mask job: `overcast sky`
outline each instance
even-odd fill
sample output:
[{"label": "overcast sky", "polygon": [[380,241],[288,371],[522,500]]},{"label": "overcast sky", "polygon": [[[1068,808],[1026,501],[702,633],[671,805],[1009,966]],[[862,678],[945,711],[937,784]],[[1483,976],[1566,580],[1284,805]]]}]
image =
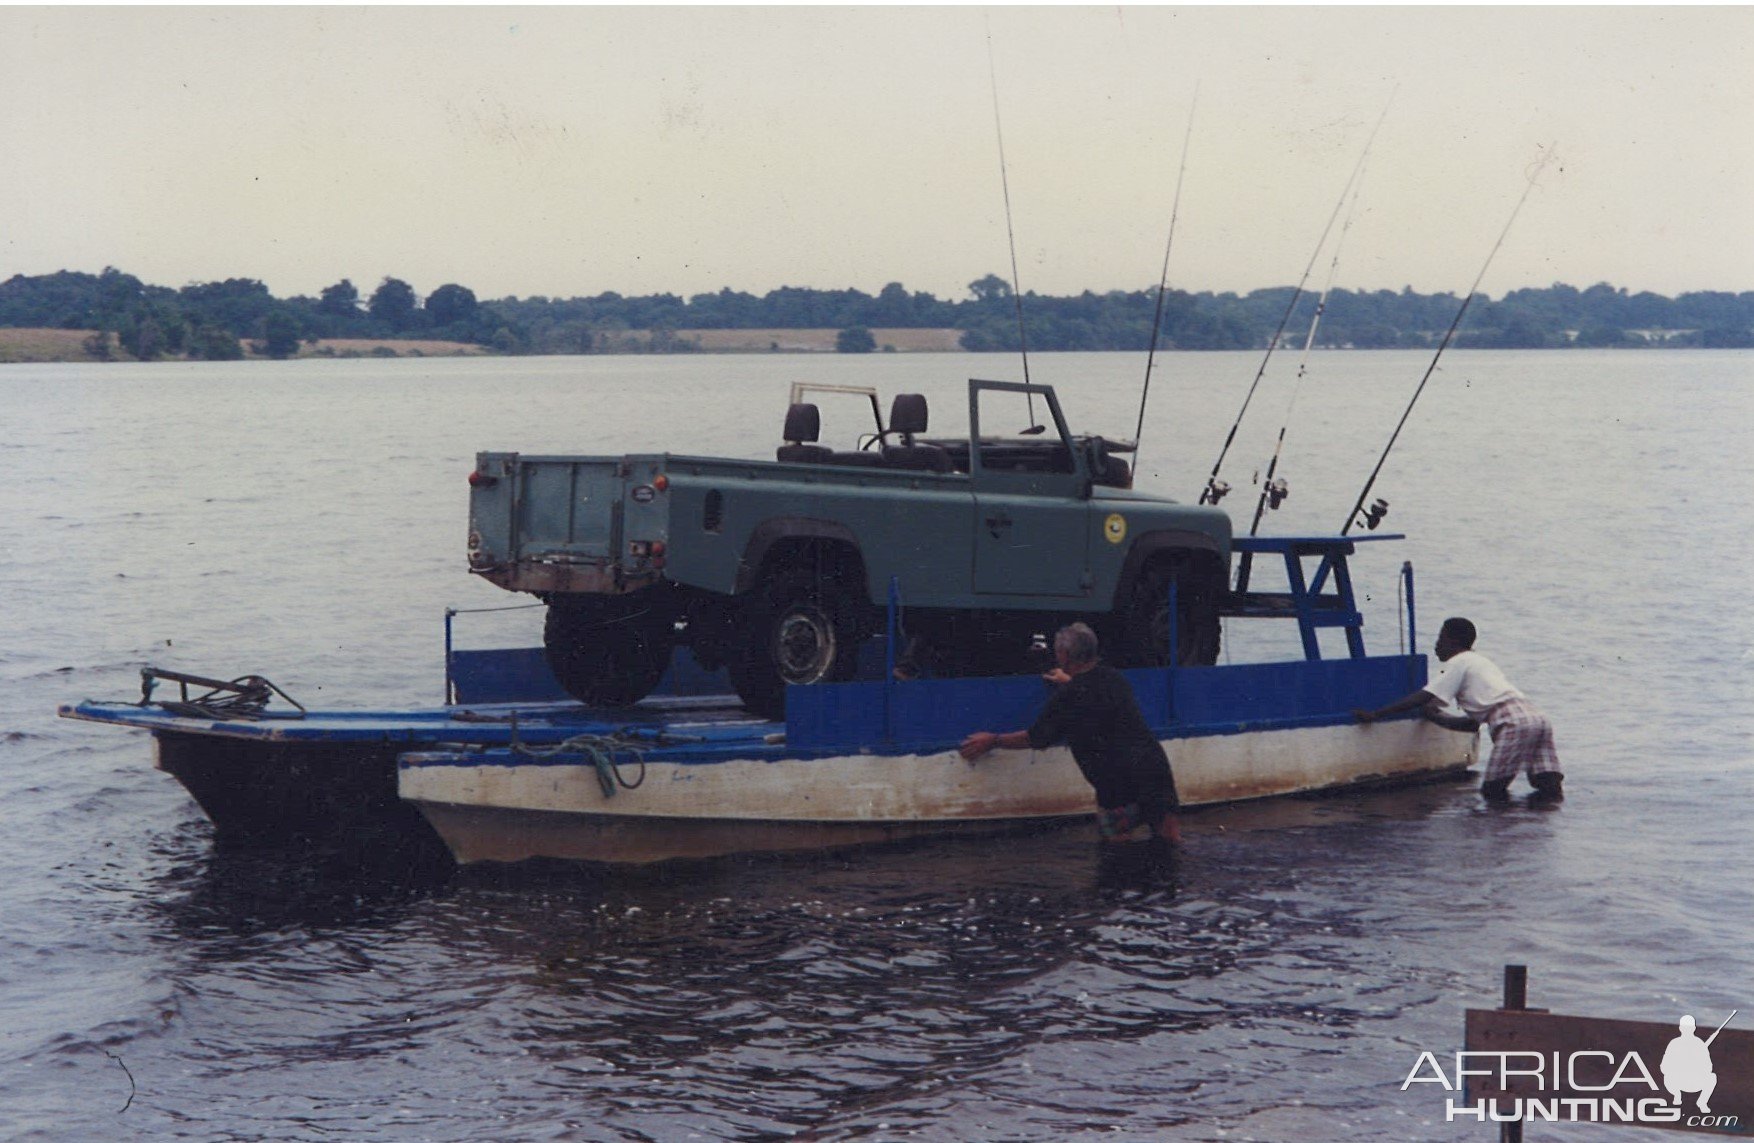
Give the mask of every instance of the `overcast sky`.
[{"label": "overcast sky", "polygon": [[350,278],[366,292],[390,274],[425,292],[452,281],[488,297],[855,287],[873,293],[891,281],[953,299],[986,272],[1010,273],[987,46],[990,33],[1023,289],[1055,294],[1152,286],[1158,278],[1190,106],[1199,93],[1169,279],[1181,289],[1243,290],[1297,281],[1379,114],[1388,107],[1337,276],[1341,287],[1461,292],[1473,281],[1543,149],[1556,141],[1560,164],[1545,172],[1481,289],[1606,282],[1659,292],[1754,289],[1754,8],[1231,7],[1191,8],[0,8],[0,277],[116,266],[157,285],[251,276],[284,297]]}]

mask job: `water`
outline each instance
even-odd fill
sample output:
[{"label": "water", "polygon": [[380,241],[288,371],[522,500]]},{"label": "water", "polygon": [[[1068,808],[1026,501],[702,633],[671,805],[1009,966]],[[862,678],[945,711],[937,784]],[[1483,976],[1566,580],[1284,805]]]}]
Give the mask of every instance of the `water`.
[{"label": "water", "polygon": [[[360,361],[0,369],[0,807],[0,1121],[8,1138],[324,1139],[1063,1138],[1330,1140],[1480,1138],[1490,1129],[1443,1123],[1441,1092],[1398,1090],[1420,1051],[1459,1049],[1463,1008],[1496,1004],[1502,964],[1529,964],[1532,1003],[1563,1011],[1655,1021],[1753,1008],[1749,818],[1754,811],[1754,611],[1742,582],[1754,556],[1754,478],[1744,456],[1754,413],[1754,354],[1678,353],[1450,354],[1379,483],[1408,542],[1371,549],[1356,562],[1375,648],[1396,644],[1399,561],[1416,563],[1422,646],[1445,613],[1475,618],[1486,650],[1556,721],[1569,798],[1560,810],[1487,812],[1467,785],[1198,814],[1181,862],[1103,861],[1083,824],[1001,839],[603,873],[554,868],[409,885],[211,851],[209,828],[176,783],[152,769],[147,736],[54,719],[60,701],[134,696],[142,664],[229,676],[260,672],[314,705],[433,704],[441,698],[441,609],[516,602],[464,574],[465,478],[476,449],[772,454],[791,380],[927,392],[938,429],[961,430],[964,376],[1015,377],[1009,357],[929,356]],[[1294,491],[1270,531],[1335,530],[1426,363],[1423,354],[1319,354],[1297,400],[1281,466]],[[1250,355],[1171,355],[1155,381],[1140,486],[1187,498],[1199,489],[1257,363]],[[1131,436],[1141,360],[1104,354],[1037,357],[1034,378],[1061,385],[1075,426]],[[1270,375],[1226,465],[1236,515],[1252,510],[1247,477],[1266,462],[1289,395]],[[529,639],[533,612],[467,617],[464,642]],[[860,410],[825,399],[826,434],[844,441]],[[1541,1139],[1640,1137],[1620,1129],[1541,1126]]]}]

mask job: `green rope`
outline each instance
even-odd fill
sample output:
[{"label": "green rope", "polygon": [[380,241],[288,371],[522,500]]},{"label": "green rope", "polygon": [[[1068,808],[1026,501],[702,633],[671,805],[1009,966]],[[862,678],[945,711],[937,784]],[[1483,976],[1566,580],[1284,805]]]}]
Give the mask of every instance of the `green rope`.
[{"label": "green rope", "polygon": [[[549,758],[563,754],[583,754],[595,769],[604,798],[614,797],[618,788],[633,790],[642,785],[646,776],[645,745],[623,735],[600,735],[587,733],[570,737],[550,747],[530,747],[514,741],[512,747],[513,752],[532,757]],[[618,753],[631,754],[638,767],[638,777],[630,782],[622,773],[622,764],[615,759]]]}]

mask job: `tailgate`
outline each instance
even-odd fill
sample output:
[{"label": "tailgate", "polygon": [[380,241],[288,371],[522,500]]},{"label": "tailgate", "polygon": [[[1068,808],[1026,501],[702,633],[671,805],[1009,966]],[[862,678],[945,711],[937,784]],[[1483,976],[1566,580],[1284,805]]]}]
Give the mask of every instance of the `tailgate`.
[{"label": "tailgate", "polygon": [[525,458],[515,454],[479,454],[475,476],[471,478],[470,540],[472,564],[503,564],[521,560],[608,561],[619,552],[622,480],[620,459]]}]

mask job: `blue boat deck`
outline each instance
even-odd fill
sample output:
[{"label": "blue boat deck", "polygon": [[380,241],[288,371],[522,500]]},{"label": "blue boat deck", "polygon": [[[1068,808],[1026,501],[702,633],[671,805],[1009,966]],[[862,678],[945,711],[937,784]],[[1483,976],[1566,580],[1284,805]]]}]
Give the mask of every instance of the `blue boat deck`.
[{"label": "blue boat deck", "polygon": [[618,711],[591,710],[575,702],[550,701],[456,705],[424,710],[264,711],[255,719],[207,720],[135,703],[89,701],[61,706],[58,713],[66,717],[159,731],[172,731],[259,742],[313,742],[424,745],[442,743],[522,744],[548,747],[575,736],[623,734],[631,739],[657,740],[667,734],[742,740],[784,731],[783,725],[749,717],[733,696],[663,698]]}]

